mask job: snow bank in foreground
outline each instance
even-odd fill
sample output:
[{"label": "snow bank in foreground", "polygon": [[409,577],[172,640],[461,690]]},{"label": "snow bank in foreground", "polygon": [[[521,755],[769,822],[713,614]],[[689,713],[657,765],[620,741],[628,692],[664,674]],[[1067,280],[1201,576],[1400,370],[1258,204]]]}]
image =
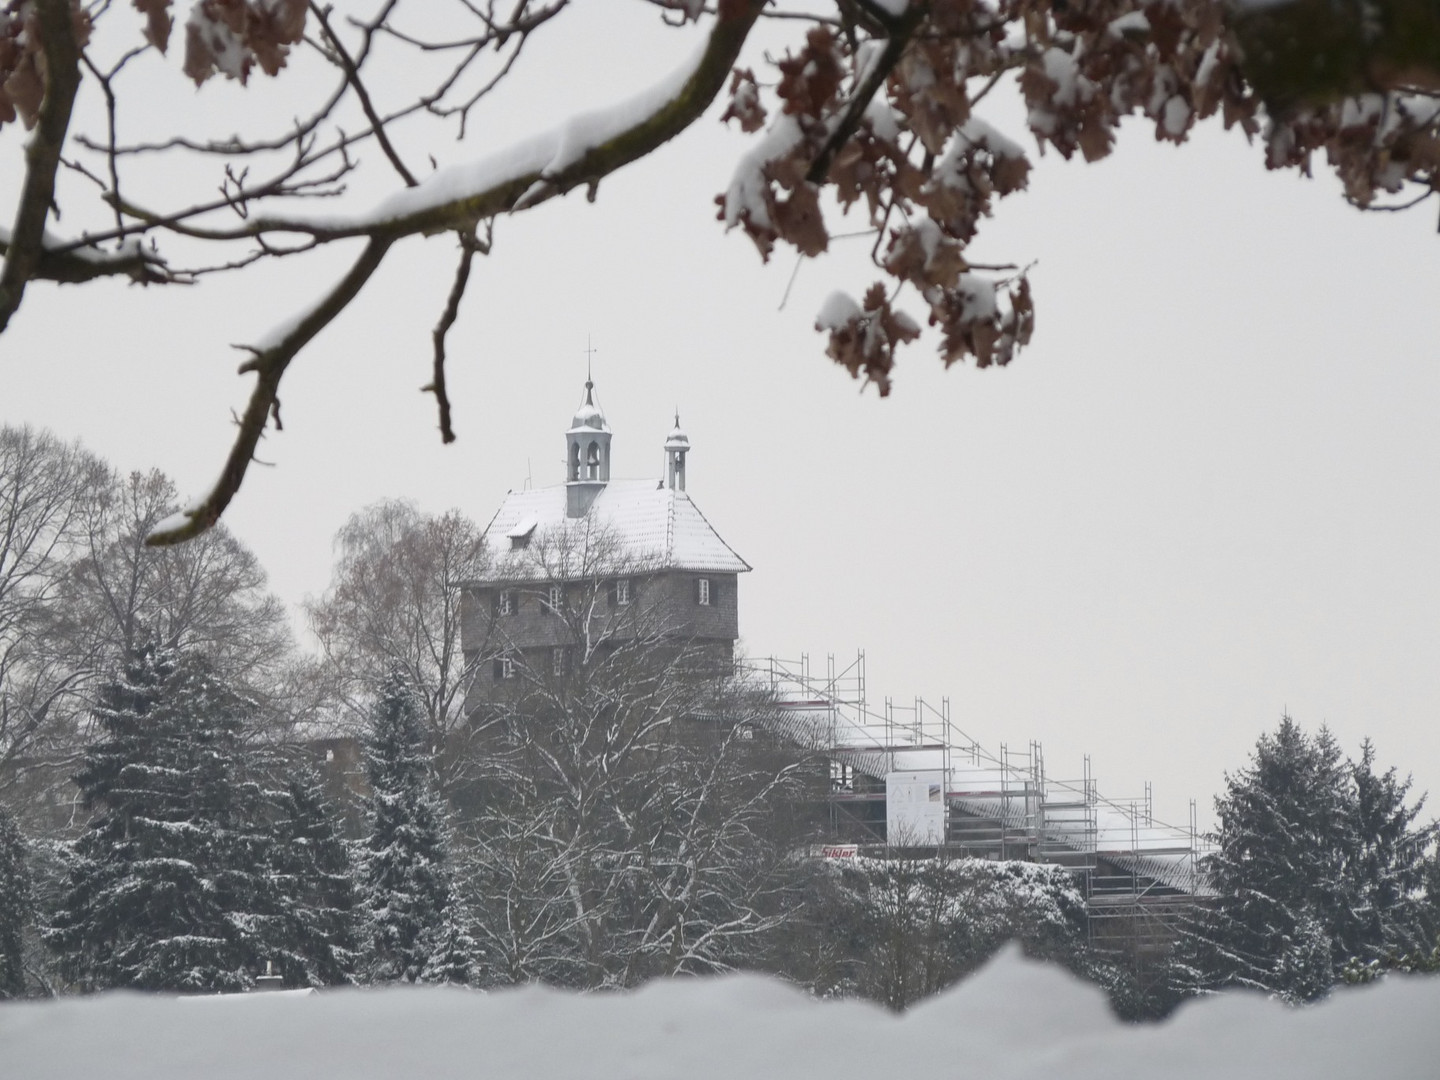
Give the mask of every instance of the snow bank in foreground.
[{"label": "snow bank in foreground", "polygon": [[303,997],[274,995],[182,1000],[126,995],[0,1006],[0,1074],[7,1078],[104,1077],[108,1080],[224,1080],[246,1078],[555,1077],[709,1080],[909,1076],[1113,1080],[1129,1077],[1174,1080],[1383,1077],[1434,1080],[1440,1070],[1440,979],[1388,978],[1377,986],[1342,991],[1322,1005],[1296,1011],[1255,996],[1227,996],[1192,1003],[1164,1026],[1130,1027],[1113,1020],[1099,992],[1062,972],[1007,952],[965,983],[900,1017],[859,1002],[817,1002],[775,980],[754,976],[657,982],[631,994],[580,996],[538,987],[483,994],[447,989],[349,991]]}]

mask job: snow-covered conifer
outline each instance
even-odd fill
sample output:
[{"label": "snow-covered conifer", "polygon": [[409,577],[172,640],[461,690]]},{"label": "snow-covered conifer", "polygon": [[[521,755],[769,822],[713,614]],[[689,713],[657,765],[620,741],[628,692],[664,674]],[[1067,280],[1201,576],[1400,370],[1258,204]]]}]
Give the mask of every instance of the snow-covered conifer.
[{"label": "snow-covered conifer", "polygon": [[263,868],[267,840],[254,810],[259,790],[240,779],[240,729],[249,704],[216,679],[202,659],[147,645],[128,656],[123,672],[103,690],[95,714],[101,737],[88,749],[76,781],[92,819],[77,843],[62,902],[44,936],[67,976],[85,988],[121,987],[189,992],[235,991],[249,986],[265,951],[263,939],[272,902]]},{"label": "snow-covered conifer", "polygon": [[468,925],[469,913],[457,896],[452,892],[447,901],[441,925],[429,933],[426,948],[428,959],[417,981],[427,983],[445,983],[457,985],[470,985],[474,979],[477,947]]},{"label": "snow-covered conifer", "polygon": [[33,915],[31,884],[25,840],[12,816],[0,805],[0,999],[21,996],[24,992],[23,943],[21,934]]},{"label": "snow-covered conifer", "polygon": [[1346,970],[1357,970],[1424,945],[1424,922],[1420,904],[1426,852],[1434,837],[1433,828],[1414,825],[1421,806],[1406,806],[1409,786],[1391,771],[1376,776],[1373,749],[1366,741],[1359,763],[1347,763],[1327,729],[1310,738],[1287,715],[1276,730],[1259,738],[1250,766],[1227,778],[1225,793],[1216,800],[1219,825],[1216,850],[1204,862],[1217,898],[1213,908],[1201,909],[1187,928],[1177,950],[1178,983],[1189,991],[1247,985],[1293,1002],[1323,997]]},{"label": "snow-covered conifer", "polygon": [[283,783],[268,794],[270,843],[267,868],[275,906],[266,934],[269,951],[265,959],[272,961],[289,986],[339,985],[351,982],[359,951],[359,903],[352,864],[347,847],[337,834],[316,773],[304,762],[291,760],[281,764],[286,773]]},{"label": "snow-covered conifer", "polygon": [[[437,955],[462,946],[458,920],[464,918],[455,903],[447,861],[445,815],[434,789],[429,757],[424,748],[424,735],[413,694],[402,675],[393,672],[382,682],[365,748],[365,768],[371,791],[366,804],[369,833],[364,845],[363,884],[365,907],[370,920],[371,950],[366,974],[374,981],[428,981],[432,975],[442,981],[456,981],[465,968],[456,958]],[[447,919],[454,924],[455,933],[446,933]]]},{"label": "snow-covered conifer", "polygon": [[1334,956],[1315,950],[1315,926],[1331,927],[1343,893],[1344,853],[1353,847],[1345,765],[1339,750],[1326,731],[1312,739],[1287,715],[1275,732],[1260,736],[1250,766],[1226,777],[1226,792],[1215,800],[1219,824],[1216,849],[1204,863],[1217,898],[1214,908],[1200,912],[1178,949],[1185,983],[1192,989],[1213,989],[1229,985],[1248,986],[1301,1002],[1324,993],[1333,980]]},{"label": "snow-covered conifer", "polygon": [[1348,863],[1349,903],[1337,928],[1344,957],[1364,963],[1422,952],[1435,944],[1424,925],[1423,902],[1427,850],[1436,838],[1436,824],[1416,824],[1424,805],[1423,796],[1409,806],[1410,779],[1400,779],[1395,768],[1376,774],[1374,745],[1366,738],[1359,761],[1350,766],[1354,797],[1353,816],[1355,848]]}]

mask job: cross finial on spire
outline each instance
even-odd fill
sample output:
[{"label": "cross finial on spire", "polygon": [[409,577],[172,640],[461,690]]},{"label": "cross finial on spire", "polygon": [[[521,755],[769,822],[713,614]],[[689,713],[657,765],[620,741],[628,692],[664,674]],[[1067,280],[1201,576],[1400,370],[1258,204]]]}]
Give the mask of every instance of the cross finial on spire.
[{"label": "cross finial on spire", "polygon": [[593,386],[593,378],[592,374],[593,358],[593,353],[597,351],[592,345],[590,335],[587,334],[587,346],[586,350],[587,360],[587,381],[586,381],[587,393]]}]

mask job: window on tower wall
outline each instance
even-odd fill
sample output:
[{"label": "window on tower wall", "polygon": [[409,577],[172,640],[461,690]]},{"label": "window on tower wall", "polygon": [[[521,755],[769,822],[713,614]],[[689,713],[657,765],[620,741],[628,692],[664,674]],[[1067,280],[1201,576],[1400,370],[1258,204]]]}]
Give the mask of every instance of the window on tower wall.
[{"label": "window on tower wall", "polygon": [[552,674],[557,675],[562,675],[566,669],[567,653],[565,647],[561,646],[552,647],[551,654],[551,660]]},{"label": "window on tower wall", "polygon": [[510,616],[516,614],[516,602],[513,590],[502,590],[497,594],[495,609],[498,616]]},{"label": "window on tower wall", "polygon": [[711,580],[706,578],[698,578],[696,581],[696,601],[699,606],[710,606],[712,601]]},{"label": "window on tower wall", "polygon": [[560,614],[563,608],[564,594],[563,586],[559,584],[551,584],[548,589],[546,605],[548,610],[552,614]]},{"label": "window on tower wall", "polygon": [[614,587],[614,603],[618,606],[628,605],[631,601],[631,586],[630,579],[621,579],[615,580]]},{"label": "window on tower wall", "polygon": [[516,678],[517,670],[514,658],[508,655],[496,657],[494,664],[494,677],[496,681],[510,680]]}]

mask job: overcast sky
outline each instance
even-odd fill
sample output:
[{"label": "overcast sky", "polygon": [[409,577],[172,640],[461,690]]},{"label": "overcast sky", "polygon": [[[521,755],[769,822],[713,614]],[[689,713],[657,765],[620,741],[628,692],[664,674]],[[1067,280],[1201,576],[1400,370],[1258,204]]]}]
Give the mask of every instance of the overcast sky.
[{"label": "overcast sky", "polygon": [[[826,359],[813,317],[831,288],[859,294],[875,277],[863,238],[799,268],[782,311],[793,255],[763,267],[750,241],[715,222],[713,202],[748,141],[709,116],[662,151],[603,183],[593,206],[580,193],[497,224],[494,254],[479,262],[450,349],[457,444],[442,448],[427,395],[430,337],[454,268],[450,238],[406,241],[354,305],[297,360],[282,392],[285,432],[271,435],[226,521],[267,565],[276,592],[293,604],[326,588],[334,531],[360,506],[391,495],[488,520],[507,489],[562,481],[563,432],[584,389],[587,336],[594,343],[597,396],[611,423],[616,476],[658,476],[673,409],[692,439],[688,489],[716,529],[756,568],[740,585],[742,643],[751,655],[867,655],[871,700],[949,697],[958,724],[990,747],[1042,739],[1051,776],[1079,776],[1086,753],[1106,795],[1128,797],[1154,781],[1157,814],[1181,824],[1194,797],[1204,820],[1221,782],[1286,709],[1307,728],[1327,722],[1349,753],[1369,734],[1380,757],[1440,796],[1440,377],[1436,362],[1440,257],[1434,206],[1401,215],[1364,215],[1346,207],[1332,178],[1265,173],[1259,149],[1212,126],[1183,149],[1156,145],[1147,124],[1127,126],[1114,157],[1096,166],[1039,158],[1028,191],[1005,200],[972,251],[979,260],[1032,262],[1039,322],[1033,345],[1006,370],[941,369],[930,336],[904,353],[892,396],[883,401]],[[34,287],[0,346],[0,421],[42,424],[129,469],[158,466],[197,495],[217,473],[247,388],[228,343],[252,340],[313,297],[338,261],[329,256],[190,288]],[[534,55],[467,142],[404,147],[417,160],[458,161],[660,78],[692,49],[695,33],[665,30],[649,9],[617,29],[592,1]],[[163,92],[144,119],[158,131],[233,109],[284,109],[286,84],[190,91],[173,59],[146,58],[138,80]],[[16,189],[17,132],[0,134],[0,199]],[[986,116],[1018,138],[1023,120],[1014,99],[994,99]]]}]

